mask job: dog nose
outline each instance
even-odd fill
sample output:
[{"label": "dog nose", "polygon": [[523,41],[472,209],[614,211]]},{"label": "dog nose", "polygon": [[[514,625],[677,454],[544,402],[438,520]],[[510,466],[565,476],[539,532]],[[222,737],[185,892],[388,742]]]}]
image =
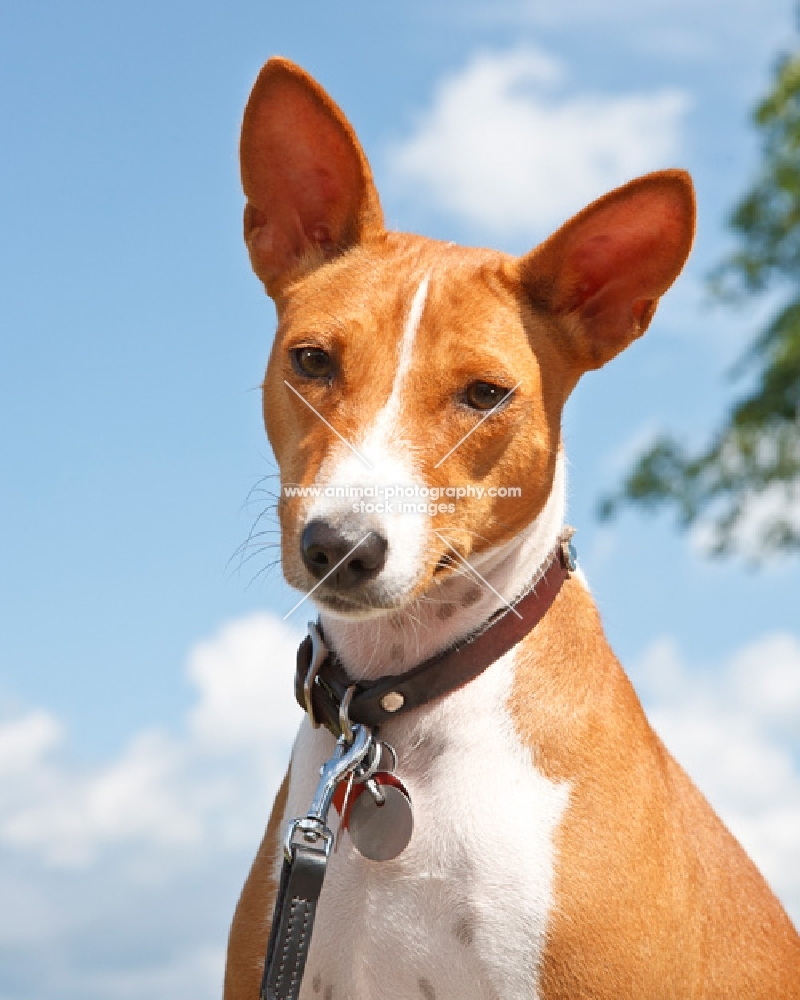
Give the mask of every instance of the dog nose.
[{"label": "dog nose", "polygon": [[334,587],[341,590],[351,589],[375,577],[385,565],[388,544],[386,538],[374,529],[363,536],[363,540],[357,544],[359,535],[345,534],[324,520],[313,520],[305,526],[301,539],[301,551],[304,564],[312,575],[319,581],[329,573],[328,582]]}]

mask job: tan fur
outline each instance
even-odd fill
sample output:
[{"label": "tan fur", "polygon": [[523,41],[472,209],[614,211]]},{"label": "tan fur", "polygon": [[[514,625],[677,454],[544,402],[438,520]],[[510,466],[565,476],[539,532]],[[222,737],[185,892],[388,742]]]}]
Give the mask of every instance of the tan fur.
[{"label": "tan fur", "polygon": [[224,1000],[254,1000],[258,998],[275,899],[278,887],[275,879],[276,861],[280,853],[281,824],[289,789],[290,771],[287,771],[276,797],[267,829],[238,901],[229,936],[224,986]]},{"label": "tan fur", "polygon": [[[264,420],[285,484],[307,485],[316,482],[336,440],[298,393],[350,441],[371,424],[391,392],[408,304],[424,276],[430,285],[397,420],[429,487],[451,483],[524,484],[522,499],[485,498],[432,517],[432,528],[445,534],[465,557],[496,548],[517,536],[542,510],[552,489],[563,405],[583,372],[602,365],[643,333],[689,252],[695,228],[692,183],[683,171],[662,171],[634,181],[589,206],[538,248],[520,259],[382,230],[380,205],[363,152],[343,113],[308,75],[283,59],[266,64],[248,104],[242,134],[242,174],[246,195],[245,232],[254,268],[277,303],[279,324],[264,386]],[[547,1000],[800,999],[800,939],[760,874],[653,732],[620,665],[607,645],[595,606],[579,580],[571,578],[542,622],[520,647],[510,708],[518,734],[542,775],[570,785],[569,805],[558,832],[555,897],[543,962],[541,995]],[[236,911],[229,947],[225,1000],[256,1000],[275,889],[278,827],[286,798],[286,781]],[[480,425],[439,470],[435,462],[476,424],[476,415],[459,403],[459,394],[474,379],[519,386],[511,403]],[[315,584],[299,555],[305,500],[283,497],[279,506],[285,576],[299,590]],[[300,346],[322,348],[335,360],[337,376],[328,382],[305,379],[293,371],[289,351]],[[433,534],[426,565],[407,602],[437,586],[446,549]]]},{"label": "tan fur", "polygon": [[544,959],[543,983],[546,1000],[617,1000],[622,997],[673,998],[754,998],[790,1000],[800,997],[800,938],[758,871],[651,729],[631,685],[607,643],[592,599],[576,579],[567,582],[550,612],[523,645],[511,706],[517,729],[533,753],[536,764],[547,776],[571,781],[570,805],[560,830],[555,909]]}]

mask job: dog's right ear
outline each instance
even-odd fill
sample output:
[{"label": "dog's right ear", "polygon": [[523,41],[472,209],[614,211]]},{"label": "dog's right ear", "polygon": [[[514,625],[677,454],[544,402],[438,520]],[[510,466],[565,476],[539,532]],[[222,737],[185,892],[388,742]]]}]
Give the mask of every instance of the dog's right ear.
[{"label": "dog's right ear", "polygon": [[253,268],[273,298],[278,298],[287,280],[309,267],[328,259],[383,229],[382,211],[369,164],[349,122],[327,93],[302,69],[284,58],[272,58],[261,69],[245,109],[240,146],[242,183],[247,201],[244,216],[244,234]]}]

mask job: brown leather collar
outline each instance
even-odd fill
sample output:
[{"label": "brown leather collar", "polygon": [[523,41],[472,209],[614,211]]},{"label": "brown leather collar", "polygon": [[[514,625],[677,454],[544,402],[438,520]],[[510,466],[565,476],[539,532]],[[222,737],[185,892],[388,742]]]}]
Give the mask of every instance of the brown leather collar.
[{"label": "brown leather collar", "polygon": [[570,541],[575,529],[565,528],[534,586],[511,608],[502,608],[476,631],[456,644],[403,673],[355,683],[350,679],[336,653],[325,648],[318,626],[310,626],[310,632],[317,631],[317,636],[307,635],[298,648],[295,692],[298,702],[309,714],[314,725],[324,724],[337,738],[349,722],[365,724],[372,727],[451,692],[474,679],[527,635],[546,614],[564,582],[576,567],[574,550]]}]

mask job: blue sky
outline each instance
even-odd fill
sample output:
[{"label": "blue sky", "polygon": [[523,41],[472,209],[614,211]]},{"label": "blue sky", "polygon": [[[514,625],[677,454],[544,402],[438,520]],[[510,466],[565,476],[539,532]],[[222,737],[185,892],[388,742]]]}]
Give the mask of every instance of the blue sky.
[{"label": "blue sky", "polygon": [[237,571],[234,555],[264,503],[246,502],[250,489],[274,469],[261,425],[258,390],[274,326],[274,310],[250,272],[242,242],[236,146],[242,108],[258,68],[271,53],[289,55],[317,76],[350,116],[373,164],[390,225],[521,253],[602,190],[652,167],[680,165],[692,170],[699,193],[699,231],[692,260],[644,339],[578,388],[566,417],[571,506],[582,560],[614,644],[665,737],[754,855],[800,920],[800,567],[795,560],[754,573],[742,562],[709,563],[698,537],[678,536],[667,519],[628,514],[608,527],[593,518],[598,496],[614,484],[636,450],[662,427],[704,441],[732,393],[723,376],[757,329],[765,307],[709,308],[703,278],[730,245],[724,221],[757,166],[758,145],[747,119],[778,53],[796,41],[790,0],[643,0],[422,3],[108,3],[48,3],[0,7],[0,231],[3,235],[0,292],[0,896],[0,925],[0,1000],[218,997],[225,931],[296,722],[290,701],[291,649],[306,616],[279,621],[296,599],[267,565],[267,552]]}]

